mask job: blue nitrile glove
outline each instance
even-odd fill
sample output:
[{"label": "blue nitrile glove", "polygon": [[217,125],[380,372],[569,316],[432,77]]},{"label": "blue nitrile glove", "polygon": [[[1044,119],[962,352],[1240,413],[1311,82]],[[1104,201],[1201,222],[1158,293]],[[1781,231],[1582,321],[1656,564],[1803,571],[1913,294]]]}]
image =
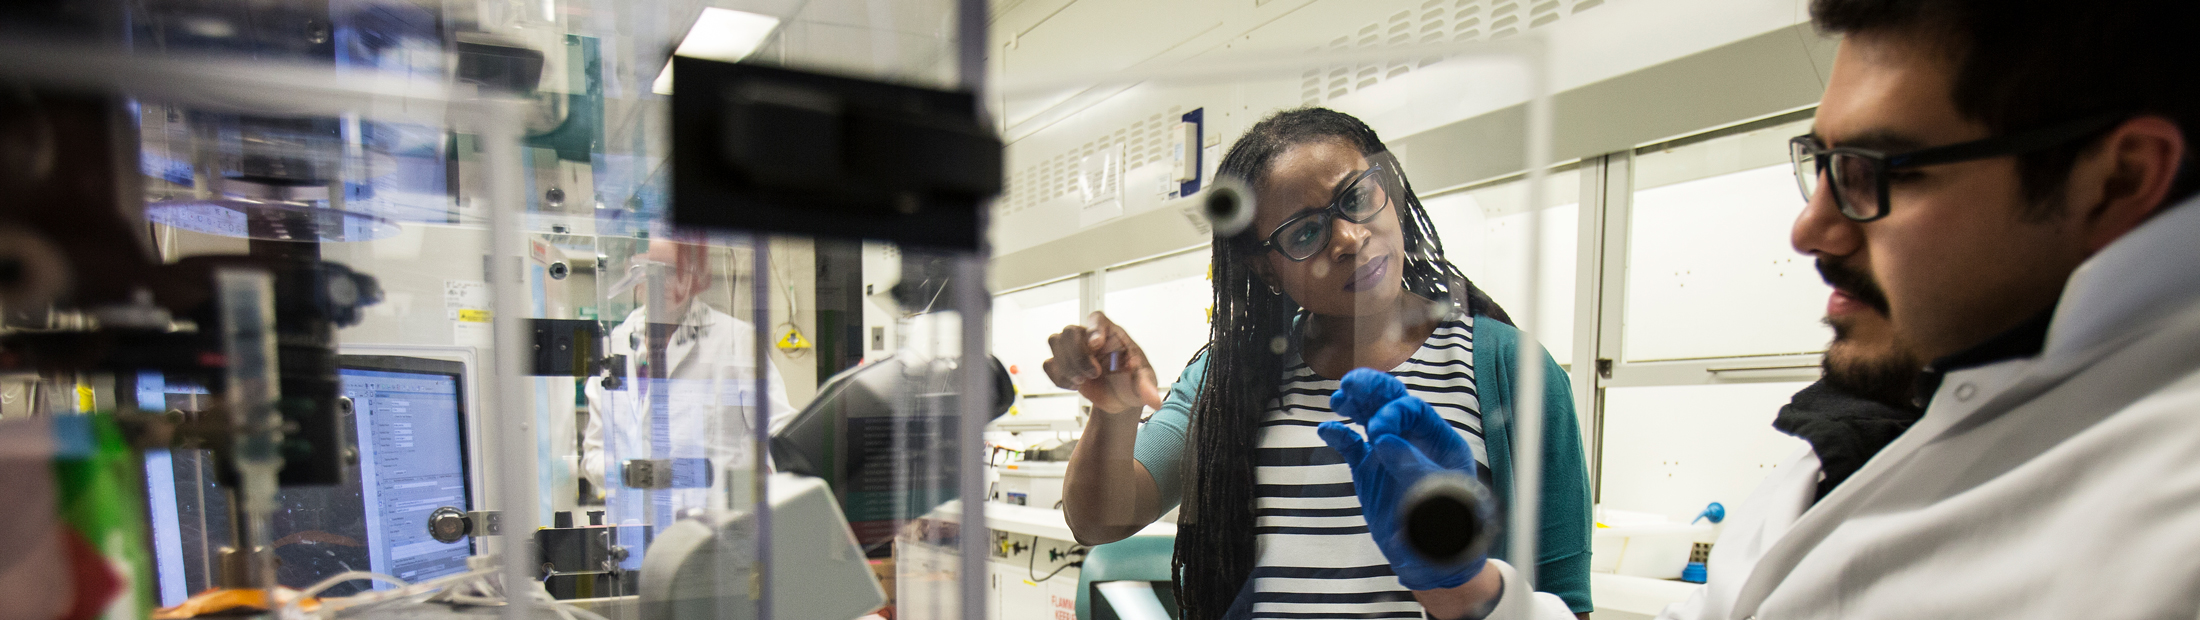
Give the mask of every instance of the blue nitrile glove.
[{"label": "blue nitrile glove", "polygon": [[[1473,481],[1476,470],[1472,449],[1424,400],[1404,394],[1404,386],[1388,374],[1361,368],[1347,375],[1332,402],[1332,408],[1349,418],[1364,419],[1373,443],[1364,441],[1342,421],[1323,422],[1316,430],[1326,443],[1341,454],[1350,470],[1370,533],[1404,587],[1414,590],[1430,590],[1462,586],[1486,565],[1486,556],[1477,556],[1460,563],[1436,563],[1411,550],[1400,530],[1403,523],[1398,514],[1405,496],[1414,485],[1431,476],[1462,476]],[[1370,398],[1394,394],[1398,396],[1369,414],[1364,406]]]},{"label": "blue nitrile glove", "polygon": [[1340,388],[1331,396],[1330,403],[1333,411],[1345,417],[1351,422],[1365,427],[1373,416],[1384,406],[1397,399],[1408,395],[1404,384],[1387,373],[1370,368],[1358,368],[1347,373],[1340,382]]}]

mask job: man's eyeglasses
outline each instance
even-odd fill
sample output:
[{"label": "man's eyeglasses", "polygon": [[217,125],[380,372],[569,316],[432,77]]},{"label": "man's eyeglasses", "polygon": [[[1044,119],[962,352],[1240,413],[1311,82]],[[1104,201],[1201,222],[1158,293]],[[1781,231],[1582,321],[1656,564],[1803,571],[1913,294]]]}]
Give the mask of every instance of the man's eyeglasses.
[{"label": "man's eyeglasses", "polygon": [[1262,248],[1272,248],[1293,261],[1304,261],[1325,249],[1331,236],[1330,231],[1334,218],[1356,223],[1365,223],[1384,211],[1391,204],[1394,193],[1383,165],[1376,164],[1360,174],[1338,192],[1326,208],[1301,212],[1277,227],[1263,244]]},{"label": "man's eyeglasses", "polygon": [[1889,212],[1889,172],[1901,169],[2025,154],[2061,145],[2099,131],[2125,118],[2118,114],[2103,114],[2020,132],[1960,143],[1894,154],[1868,149],[1847,147],[1827,148],[1813,135],[1798,136],[1790,140],[1791,157],[1800,189],[1806,202],[1814,195],[1821,178],[1830,184],[1831,193],[1841,213],[1853,221],[1868,222],[1885,217]]}]

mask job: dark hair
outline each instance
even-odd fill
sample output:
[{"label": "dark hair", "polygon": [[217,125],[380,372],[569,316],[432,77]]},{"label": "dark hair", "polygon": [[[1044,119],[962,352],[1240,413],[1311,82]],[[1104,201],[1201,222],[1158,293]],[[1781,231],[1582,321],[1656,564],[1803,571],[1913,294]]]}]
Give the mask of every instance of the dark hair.
[{"label": "dark hair", "polygon": [[[2200,148],[2200,74],[2200,47],[2190,43],[2193,29],[2200,26],[2200,3],[2189,0],[2091,0],[2084,2],[2033,0],[1813,0],[1810,13],[1817,28],[1826,33],[1898,32],[1926,36],[1949,53],[1956,64],[1951,94],[1956,110],[2001,135],[2102,113],[2160,114],[2178,124],[2187,140],[2184,164],[2165,201],[2174,203],[2200,189],[2200,174],[2194,174],[2193,154]],[[2035,216],[2057,207],[2050,198],[2060,193],[2078,156],[2098,140],[2084,140],[2020,157],[2020,184]]]},{"label": "dark hair", "polygon": [[[1267,231],[1245,230],[1232,237],[1217,237],[1213,244],[1214,301],[1210,342],[1201,350],[1208,364],[1193,407],[1183,507],[1173,566],[1177,598],[1186,620],[1213,620],[1224,615],[1252,573],[1255,549],[1253,502],[1255,461],[1261,418],[1280,387],[1286,358],[1301,345],[1292,327],[1304,311],[1286,295],[1274,294],[1256,275],[1252,266],[1267,250],[1259,245]],[[1321,107],[1278,112],[1251,127],[1231,148],[1219,165],[1218,176],[1238,179],[1247,187],[1259,187],[1275,157],[1292,147],[1326,141],[1342,142],[1393,171],[1406,256],[1403,281],[1410,292],[1465,308],[1471,313],[1511,324],[1507,313],[1444,258],[1441,243],[1419,200],[1374,131],[1354,117]]]}]

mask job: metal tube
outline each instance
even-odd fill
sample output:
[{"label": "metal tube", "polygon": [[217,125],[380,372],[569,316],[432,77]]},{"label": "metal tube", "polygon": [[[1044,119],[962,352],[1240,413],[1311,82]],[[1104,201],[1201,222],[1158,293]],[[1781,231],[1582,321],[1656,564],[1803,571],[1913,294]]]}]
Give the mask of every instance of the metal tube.
[{"label": "metal tube", "polygon": [[1549,58],[1540,38],[1521,49],[1527,60],[1528,93],[1526,151],[1528,195],[1525,296],[1524,310],[1513,315],[1521,325],[1514,372],[1515,442],[1509,552],[1519,576],[1531,590],[1537,582],[1543,452],[1545,355],[1536,335],[1540,329],[1542,260],[1542,208],[1551,149],[1550,138],[1552,113],[1549,92]]},{"label": "metal tube", "polygon": [[[984,240],[991,200],[986,200],[979,210],[979,247],[968,255],[954,256],[951,281],[955,306],[961,320],[957,386],[960,421],[956,452],[961,514],[959,536],[961,602],[960,615],[967,620],[986,619],[986,565],[990,558],[985,512],[984,451],[982,436],[991,405],[990,364],[986,343],[986,313],[990,300],[985,291],[985,273],[990,252]],[[959,0],[957,4],[957,56],[960,87],[978,94],[979,116],[984,117],[989,12],[986,0]]]},{"label": "metal tube", "polygon": [[494,355],[489,357],[495,384],[486,407],[497,431],[496,462],[503,470],[497,480],[496,508],[501,511],[504,592],[508,603],[502,615],[508,620],[526,620],[534,605],[530,595],[535,583],[535,566],[532,556],[532,537],[539,524],[537,489],[534,416],[527,406],[531,379],[528,375],[525,318],[529,312],[521,265],[524,242],[521,220],[525,206],[518,120],[525,116],[515,110],[503,111],[485,103],[477,125],[483,151],[483,175],[490,203],[490,241],[488,274],[493,298]]},{"label": "metal tube", "polygon": [[769,492],[769,441],[771,409],[767,370],[769,363],[768,351],[772,344],[768,326],[774,324],[769,319],[769,284],[766,276],[770,258],[767,236],[761,232],[751,235],[752,255],[751,271],[754,337],[754,391],[751,399],[753,420],[751,424],[756,535],[756,560],[754,564],[754,583],[757,590],[757,618],[769,620],[774,617],[770,564],[772,556],[772,519]]},{"label": "metal tube", "polygon": [[257,60],[241,63],[233,56],[168,52],[158,56],[143,55],[81,41],[19,36],[0,43],[0,75],[42,86],[128,94],[142,101],[159,101],[195,110],[292,117],[340,115],[368,111],[375,119],[441,125],[449,120],[449,113],[463,111],[467,104],[452,101],[444,83],[379,72],[339,73],[328,66],[297,62]]}]

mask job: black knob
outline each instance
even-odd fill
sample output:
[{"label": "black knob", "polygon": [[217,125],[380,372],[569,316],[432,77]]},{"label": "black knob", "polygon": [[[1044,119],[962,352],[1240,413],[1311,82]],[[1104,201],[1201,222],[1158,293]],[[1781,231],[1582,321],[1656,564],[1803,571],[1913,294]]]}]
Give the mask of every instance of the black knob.
[{"label": "black knob", "polygon": [[464,511],[454,507],[445,506],[438,508],[432,512],[427,521],[429,532],[434,540],[445,543],[455,543],[461,541],[471,532],[472,526],[470,520]]}]

